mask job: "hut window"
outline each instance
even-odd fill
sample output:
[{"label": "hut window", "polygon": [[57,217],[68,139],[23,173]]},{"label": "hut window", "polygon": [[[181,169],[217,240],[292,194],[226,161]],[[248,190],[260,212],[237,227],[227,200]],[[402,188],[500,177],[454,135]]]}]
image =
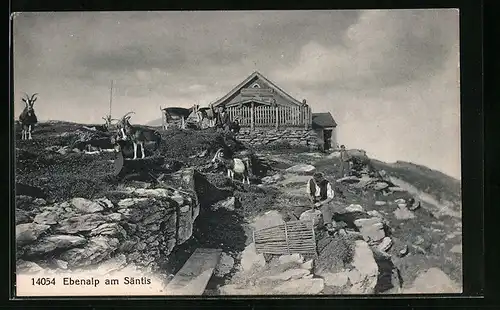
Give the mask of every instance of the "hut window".
[{"label": "hut window", "polygon": [[252,85],[252,88],[260,88],[260,86],[256,83]]}]

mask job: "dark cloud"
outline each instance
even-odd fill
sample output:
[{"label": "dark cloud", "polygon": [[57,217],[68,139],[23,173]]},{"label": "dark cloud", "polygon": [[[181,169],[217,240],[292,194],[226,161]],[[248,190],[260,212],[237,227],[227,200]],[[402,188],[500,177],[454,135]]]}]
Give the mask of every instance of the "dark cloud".
[{"label": "dark cloud", "polygon": [[82,56],[78,63],[82,66],[92,71],[97,70],[114,72],[119,71],[151,70],[155,68],[173,70],[183,67],[187,60],[187,54],[179,48],[173,47],[169,49],[165,49],[161,51],[138,45],[132,45],[130,46],[125,46],[119,49],[90,53]]}]

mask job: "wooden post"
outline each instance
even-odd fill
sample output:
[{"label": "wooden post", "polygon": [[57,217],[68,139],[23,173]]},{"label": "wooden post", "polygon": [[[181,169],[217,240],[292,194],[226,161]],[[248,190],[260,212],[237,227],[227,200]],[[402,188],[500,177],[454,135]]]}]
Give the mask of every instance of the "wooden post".
[{"label": "wooden post", "polygon": [[255,111],[254,102],[252,102],[251,105],[251,129],[253,132],[254,128],[255,119],[254,121],[255,114]]},{"label": "wooden post", "polygon": [[275,129],[278,130],[279,126],[279,112],[278,105],[276,105],[275,108],[275,114],[276,120]]},{"label": "wooden post", "polygon": [[111,118],[112,112],[112,106],[113,90],[113,80],[111,80],[110,94],[110,98],[109,113],[110,118]]}]

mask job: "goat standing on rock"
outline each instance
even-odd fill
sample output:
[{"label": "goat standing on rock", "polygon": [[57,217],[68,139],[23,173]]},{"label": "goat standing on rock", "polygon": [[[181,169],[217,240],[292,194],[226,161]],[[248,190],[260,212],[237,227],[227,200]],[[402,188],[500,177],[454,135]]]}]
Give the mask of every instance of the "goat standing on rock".
[{"label": "goat standing on rock", "polygon": [[212,162],[216,162],[216,161],[220,162],[224,165],[227,170],[228,177],[234,180],[234,173],[242,175],[243,179],[243,183],[247,182],[247,184],[250,184],[249,175],[249,166],[248,162],[238,158],[228,159],[224,158],[223,148],[217,150],[216,154],[212,160]]},{"label": "goat standing on rock", "polygon": [[133,142],[134,150],[134,158],[132,159],[137,159],[137,151],[138,145],[140,145],[142,154],[142,159],[145,158],[144,143],[149,142],[155,142],[156,148],[158,148],[160,144],[161,140],[161,135],[157,131],[137,126],[132,126],[128,120],[132,117],[128,115],[135,112],[129,112],[124,115],[120,121],[119,130],[122,135],[122,140],[127,140],[128,137]]},{"label": "goat standing on rock", "polygon": [[26,139],[32,140],[32,127],[38,122],[35,113],[33,106],[37,98],[35,93],[30,97],[25,93],[26,98],[22,98],[22,100],[26,105],[23,111],[19,117],[20,122],[22,127],[22,131],[21,140],[28,140]]}]

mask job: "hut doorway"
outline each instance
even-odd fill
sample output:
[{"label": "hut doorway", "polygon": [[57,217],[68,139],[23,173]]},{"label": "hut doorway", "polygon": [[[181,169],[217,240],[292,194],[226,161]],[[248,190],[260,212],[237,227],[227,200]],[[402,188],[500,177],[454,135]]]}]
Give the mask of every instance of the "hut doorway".
[{"label": "hut doorway", "polygon": [[330,129],[325,129],[323,133],[324,143],[324,149],[325,151],[331,149],[332,145],[332,130]]}]

